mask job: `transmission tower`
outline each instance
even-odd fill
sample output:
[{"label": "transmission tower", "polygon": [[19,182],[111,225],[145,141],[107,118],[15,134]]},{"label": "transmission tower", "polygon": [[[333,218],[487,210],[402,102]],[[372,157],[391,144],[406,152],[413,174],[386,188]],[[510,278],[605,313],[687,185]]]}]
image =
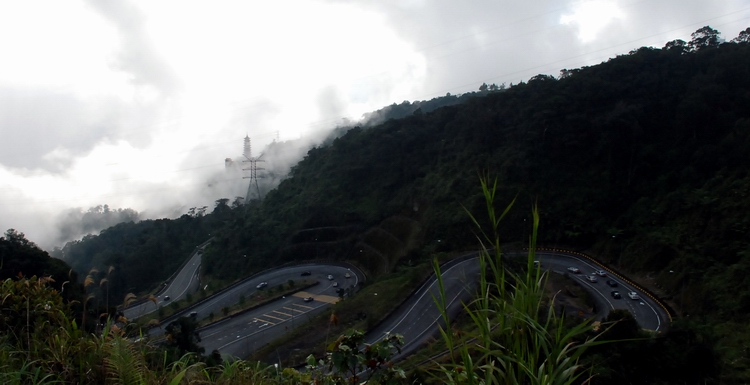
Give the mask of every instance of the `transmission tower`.
[{"label": "transmission tower", "polygon": [[261,198],[259,188],[257,171],[265,169],[257,167],[257,163],[266,161],[259,159],[264,155],[262,154],[255,158],[252,157],[251,140],[247,134],[244,139],[243,156],[245,159],[241,162],[245,163],[249,163],[249,168],[243,168],[244,171],[249,171],[249,176],[242,177],[245,179],[250,179],[250,181],[246,195],[245,202],[249,202],[252,190],[253,182],[254,181],[259,201]]}]

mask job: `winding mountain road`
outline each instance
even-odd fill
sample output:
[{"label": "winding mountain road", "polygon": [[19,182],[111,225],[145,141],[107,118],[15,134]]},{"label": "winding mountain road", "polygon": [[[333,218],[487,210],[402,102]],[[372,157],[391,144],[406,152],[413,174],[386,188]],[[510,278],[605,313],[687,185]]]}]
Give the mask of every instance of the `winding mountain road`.
[{"label": "winding mountain road", "polygon": [[124,309],[123,314],[128,319],[134,319],[151,313],[157,311],[159,307],[165,306],[174,301],[178,301],[186,297],[188,293],[193,293],[197,291],[199,287],[199,270],[203,251],[205,247],[210,241],[207,241],[197,247],[191,254],[187,261],[174,276],[156,295],[157,303],[150,301],[143,301],[133,306]]},{"label": "winding mountain road", "polygon": [[[193,315],[200,319],[220,314],[222,308],[237,304],[242,296],[248,297],[259,294],[258,284],[265,282],[272,287],[292,279],[298,280],[303,272],[310,272],[309,278],[318,281],[318,284],[305,290],[233,316],[200,329],[200,344],[208,353],[216,349],[223,354],[238,357],[247,357],[261,347],[328,308],[338,300],[334,281],[342,288],[353,287],[364,278],[357,270],[343,265],[308,264],[270,270],[249,278],[162,321],[163,326],[181,316]],[[582,254],[559,251],[537,251],[536,258],[541,264],[542,270],[568,275],[590,293],[596,305],[595,318],[601,321],[612,309],[625,309],[631,312],[642,328],[657,331],[663,330],[670,320],[670,315],[662,305],[625,278],[610,272]],[[435,302],[439,295],[437,280],[434,274],[386,319],[367,333],[366,340],[372,344],[389,332],[404,335],[405,345],[397,358],[407,356],[436,336],[438,328],[443,322]],[[452,317],[462,310],[462,303],[470,301],[479,279],[479,261],[475,254],[452,260],[441,267],[448,312]],[[174,299],[191,289],[199,262],[200,252],[195,252],[163,294],[175,295]],[[145,307],[126,309],[126,316],[155,310],[154,303],[148,302]],[[603,269],[606,275],[593,284],[583,277]],[[160,327],[150,331],[152,338],[164,332]],[[627,292],[636,292],[639,298],[635,301],[627,296]],[[616,299],[610,293],[614,290],[620,291],[622,298]],[[617,287],[606,285],[605,280],[616,281]],[[578,268],[581,274],[571,273],[567,268]],[[309,303],[303,299],[313,297]],[[347,272],[351,278],[344,278]]]}]

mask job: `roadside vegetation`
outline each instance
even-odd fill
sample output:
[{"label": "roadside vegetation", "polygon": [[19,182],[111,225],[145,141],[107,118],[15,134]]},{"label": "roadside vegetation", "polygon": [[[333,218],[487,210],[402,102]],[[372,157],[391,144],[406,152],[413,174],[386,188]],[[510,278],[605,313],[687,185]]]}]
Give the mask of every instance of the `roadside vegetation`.
[{"label": "roadside vegetation", "polygon": [[[195,317],[197,327],[201,327],[256,307],[257,307],[285,296],[291,295],[301,290],[305,290],[318,284],[316,280],[306,280],[290,280],[289,282],[275,286],[265,287],[263,291],[256,293],[256,295],[247,297],[241,296],[239,302],[231,306],[223,308],[219,313],[200,314]],[[167,325],[161,325],[159,321],[172,316],[192,306],[211,295],[216,293],[207,294],[203,291],[199,291],[197,295],[189,295],[184,299],[177,301],[170,302],[168,305],[160,307],[158,311],[147,314],[132,321],[140,328],[161,327]]]},{"label": "roadside vegetation", "polygon": [[[394,366],[391,358],[404,342],[399,335],[388,335],[370,346],[363,346],[364,332],[349,329],[340,334],[336,329],[331,335],[330,325],[339,323],[334,312],[330,317],[326,336],[339,335],[331,340],[325,338],[322,351],[305,357],[306,371],[245,361],[223,362],[217,351],[203,357],[190,338],[196,327],[194,319],[186,317],[168,325],[166,347],[155,347],[126,339],[123,328],[110,323],[97,333],[82,332],[68,316],[70,311],[56,290],[48,286],[51,279],[22,278],[5,280],[2,286],[3,342],[0,346],[0,366],[4,383],[15,384],[78,383],[170,384],[273,383],[343,384],[348,383],[413,383],[417,378]],[[533,378],[535,383],[570,383],[584,373],[578,366],[578,357],[597,337],[587,339],[572,347],[568,343],[592,328],[587,321],[569,329],[555,313],[552,303],[546,311],[542,307],[544,279],[541,270],[533,265],[538,216],[535,211],[533,232],[526,273],[522,276],[512,273],[503,267],[498,238],[492,244],[493,256],[484,243],[480,257],[482,268],[478,297],[464,307],[476,327],[473,331],[454,338],[451,322],[444,307],[446,302],[444,294],[434,300],[442,307],[445,325],[440,331],[452,361],[430,372],[431,379],[449,383],[523,383]],[[365,310],[364,304],[373,304],[372,298],[381,293],[383,304],[398,299],[392,293],[424,280],[421,265],[362,290],[350,300],[342,302],[351,308]],[[434,271],[440,277],[439,263],[435,260]],[[393,306],[385,304],[380,311],[386,312]],[[507,339],[506,343],[497,342],[498,337]],[[489,216],[494,219],[492,208]]]},{"label": "roadside vegetation", "polygon": [[[584,250],[621,270],[648,277],[677,309],[680,317],[671,330],[647,344],[635,345],[624,360],[603,356],[599,362],[627,373],[640,373],[638,367],[652,368],[657,356],[673,356],[665,373],[724,383],[750,383],[750,330],[744,326],[750,322],[750,224],[745,213],[750,212],[750,109],[750,29],[722,44],[718,31],[705,26],[694,33],[690,41],[673,40],[661,48],[643,47],[591,67],[561,70],[559,76],[539,75],[519,84],[488,88],[454,104],[445,98],[446,106],[429,112],[393,106],[383,114],[383,124],[340,129],[339,136],[308,152],[276,189],[263,193],[263,200],[229,205],[229,199],[218,199],[214,208],[195,208],[178,219],[124,223],[70,244],[54,253],[76,267],[74,273],[39,250],[21,250],[31,242],[15,231],[7,233],[0,251],[4,257],[1,278],[52,276],[54,286],[70,304],[75,322],[86,333],[94,332],[101,314],[114,316],[114,306],[130,293],[142,297],[163,283],[199,242],[215,237],[203,256],[203,279],[227,283],[277,264],[302,260],[342,260],[361,265],[373,282],[402,267],[428,263],[437,255],[475,249],[476,245],[461,205],[476,214],[486,207],[484,196],[475,190],[477,170],[489,170],[498,177],[497,201],[538,202],[542,219],[539,244]],[[509,211],[497,230],[507,240],[525,239],[529,224],[522,210]],[[29,264],[10,262],[10,256],[29,251]],[[603,374],[613,385],[625,380]],[[398,111],[402,119],[388,119],[388,113]],[[94,284],[82,285],[90,274]],[[488,219],[476,220],[486,229]]]},{"label": "roadside vegetation", "polygon": [[393,311],[433,273],[428,263],[410,267],[403,266],[396,271],[380,278],[375,282],[364,286],[351,297],[346,297],[327,311],[308,320],[289,332],[284,336],[258,351],[253,358],[271,362],[281,360],[282,364],[289,366],[297,366],[305,363],[307,358],[311,354],[318,357],[323,357],[329,344],[348,330],[368,330],[383,320]]}]

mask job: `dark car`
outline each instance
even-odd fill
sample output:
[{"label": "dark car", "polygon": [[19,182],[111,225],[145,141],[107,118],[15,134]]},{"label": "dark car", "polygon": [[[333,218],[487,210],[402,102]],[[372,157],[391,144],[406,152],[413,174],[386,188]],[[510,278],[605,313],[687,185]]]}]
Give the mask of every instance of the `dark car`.
[{"label": "dark car", "polygon": [[617,291],[612,291],[611,294],[613,298],[617,299],[621,299],[621,294]]},{"label": "dark car", "polygon": [[304,302],[312,302],[314,300],[313,297],[305,297],[304,300]]},{"label": "dark car", "polygon": [[305,271],[301,273],[301,276],[309,276],[311,275],[311,271]]},{"label": "dark car", "polygon": [[606,283],[611,287],[617,287],[618,285],[618,283],[616,281],[612,280],[607,280]]},{"label": "dark car", "polygon": [[165,297],[164,295],[164,300],[166,301],[171,299],[170,296],[166,295]]}]

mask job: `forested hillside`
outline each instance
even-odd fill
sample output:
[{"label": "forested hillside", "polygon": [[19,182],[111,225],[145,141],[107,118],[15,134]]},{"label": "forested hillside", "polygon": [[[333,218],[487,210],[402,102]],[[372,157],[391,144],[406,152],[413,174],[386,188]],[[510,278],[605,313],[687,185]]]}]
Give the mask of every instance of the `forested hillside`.
[{"label": "forested hillside", "polygon": [[[750,333],[745,326],[750,319],[750,219],[750,174],[750,46],[747,32],[734,42],[720,44],[710,30],[701,29],[691,42],[673,41],[662,49],[645,47],[592,67],[562,71],[559,77],[540,75],[500,92],[482,93],[461,103],[426,113],[418,109],[409,116],[370,127],[356,127],[327,145],[313,149],[264,200],[233,209],[220,207],[216,218],[199,222],[200,230],[169,231],[172,226],[187,226],[188,218],[160,223],[165,229],[115,252],[92,259],[90,250],[80,256],[106,265],[118,257],[122,264],[146,264],[154,260],[135,258],[149,242],[179,244],[186,250],[213,235],[215,239],[204,258],[204,274],[226,280],[238,278],[264,267],[302,259],[343,259],[355,261],[375,276],[400,263],[433,257],[438,252],[469,250],[476,246],[464,209],[482,213],[484,203],[477,185],[478,176],[486,173],[499,179],[500,201],[518,201],[500,228],[506,241],[524,242],[529,227],[524,222],[535,202],[541,214],[540,242],[585,249],[627,271],[648,274],[671,295],[684,318],[701,326],[722,348],[724,370],[736,379],[750,378],[750,361],[744,348],[750,345]],[[127,230],[123,225],[71,247],[70,253]],[[144,232],[156,223],[132,225],[132,232]],[[157,274],[167,275],[167,266]]]}]

